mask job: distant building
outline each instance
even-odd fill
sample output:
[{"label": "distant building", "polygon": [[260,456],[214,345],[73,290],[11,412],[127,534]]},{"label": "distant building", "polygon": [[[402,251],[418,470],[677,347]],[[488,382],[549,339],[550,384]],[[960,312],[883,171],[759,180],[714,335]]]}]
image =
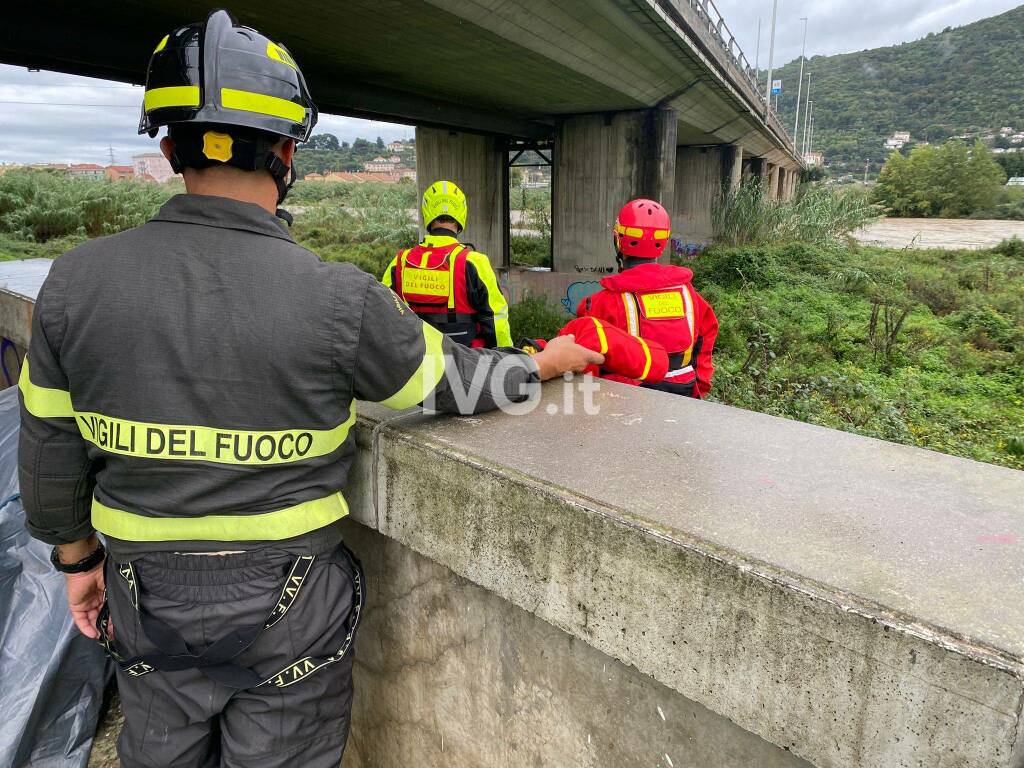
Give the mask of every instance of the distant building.
[{"label": "distant building", "polygon": [[1019,176],[1017,177],[1012,177],[1007,181],[1006,186],[1020,187],[1024,187],[1024,176]]},{"label": "distant building", "polygon": [[552,178],[550,167],[542,166],[540,167],[523,167],[519,168],[521,175],[521,187],[526,189],[537,188],[545,188],[551,185]]},{"label": "distant building", "polygon": [[93,180],[97,180],[105,178],[105,168],[99,165],[90,163],[83,163],[81,164],[73,164],[69,166],[68,170],[71,175],[80,178],[84,178]]},{"label": "distant building", "polygon": [[819,152],[813,152],[813,151],[804,154],[803,158],[805,163],[809,166],[817,166],[823,164],[823,153]]},{"label": "distant building", "polygon": [[110,165],[105,168],[105,176],[112,181],[121,181],[132,180],[135,175],[133,166],[127,165]]},{"label": "distant building", "polygon": [[387,150],[391,152],[398,152],[406,150],[411,149],[411,145],[407,144],[403,140],[399,140],[388,143],[386,146]]},{"label": "distant building", "polygon": [[382,173],[389,174],[396,173],[403,169],[401,158],[397,156],[385,157],[378,156],[373,160],[364,164],[363,171],[370,173]]},{"label": "distant building", "polygon": [[885,140],[885,148],[892,150],[898,150],[903,148],[911,139],[910,133],[905,131],[897,131],[889,138]]},{"label": "distant building", "polygon": [[162,184],[175,176],[169,163],[161,153],[146,153],[131,157],[135,178],[147,181],[151,180]]},{"label": "distant building", "polygon": [[1008,136],[1014,133],[1014,128],[1010,127],[1001,127],[998,133],[1002,136]]},{"label": "distant building", "polygon": [[1024,143],[1024,132],[1020,132],[1022,133],[1017,133],[1010,137],[1010,141],[1015,144]]}]

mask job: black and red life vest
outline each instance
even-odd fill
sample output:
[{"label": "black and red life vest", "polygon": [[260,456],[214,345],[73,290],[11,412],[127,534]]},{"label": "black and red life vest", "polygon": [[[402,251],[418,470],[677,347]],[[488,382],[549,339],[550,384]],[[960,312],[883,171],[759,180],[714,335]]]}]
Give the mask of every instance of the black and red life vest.
[{"label": "black and red life vest", "polygon": [[477,312],[469,301],[467,285],[467,257],[471,250],[468,246],[457,242],[438,247],[421,244],[399,253],[395,263],[394,290],[421,318],[457,342],[472,347],[485,347],[482,330],[476,319]]}]

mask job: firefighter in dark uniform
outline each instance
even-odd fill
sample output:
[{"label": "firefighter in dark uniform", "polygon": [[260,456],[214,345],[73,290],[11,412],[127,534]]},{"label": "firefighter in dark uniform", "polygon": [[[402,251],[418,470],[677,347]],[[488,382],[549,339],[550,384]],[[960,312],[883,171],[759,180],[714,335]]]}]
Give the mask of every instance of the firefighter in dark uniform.
[{"label": "firefighter in dark uniform", "polygon": [[125,719],[118,747],[122,766],[338,766],[347,737],[352,693],[353,639],[364,597],[358,562],[340,541],[339,522],[348,512],[342,493],[354,452],[355,397],[402,409],[429,399],[439,410],[456,411],[455,386],[464,391],[477,365],[505,371],[472,407],[478,412],[524,396],[523,385],[593,364],[594,354],[568,341],[546,357],[458,346],[418,319],[390,290],[349,264],[328,264],[295,243],[274,214],[287,192],[296,142],[307,139],[318,116],[295,61],[285,48],[217,10],[206,22],[179,28],[159,42],[149,65],[140,133],[170,126],[160,145],[189,192],[173,198],[144,226],[84,244],[56,261],[35,306],[31,344],[21,377],[20,483],[31,533],[54,546],[53,564],[67,575],[69,608],[80,631],[103,642],[115,660]]}]

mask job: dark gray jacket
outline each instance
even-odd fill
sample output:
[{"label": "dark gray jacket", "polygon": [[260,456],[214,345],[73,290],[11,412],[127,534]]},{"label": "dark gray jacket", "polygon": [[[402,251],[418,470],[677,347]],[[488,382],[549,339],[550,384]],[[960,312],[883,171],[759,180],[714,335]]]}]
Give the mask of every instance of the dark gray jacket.
[{"label": "dark gray jacket", "polygon": [[[354,399],[376,401],[400,410],[432,397],[440,411],[479,411],[494,408],[493,377],[501,394],[518,401],[537,376],[533,361],[512,351],[474,350],[449,342],[407,308],[392,291],[351,265],[325,262],[295,243],[277,219],[256,205],[215,197],[179,194],[142,227],[86,243],[56,260],[36,303],[31,344],[22,377],[21,488],[31,534],[49,543],[65,543],[102,531],[115,555],[171,549],[207,550],[238,549],[327,536],[348,510],[341,493],[354,453]],[[482,397],[472,406],[455,402],[453,383],[463,388],[475,375]],[[500,372],[497,377],[479,375],[478,363]]]}]

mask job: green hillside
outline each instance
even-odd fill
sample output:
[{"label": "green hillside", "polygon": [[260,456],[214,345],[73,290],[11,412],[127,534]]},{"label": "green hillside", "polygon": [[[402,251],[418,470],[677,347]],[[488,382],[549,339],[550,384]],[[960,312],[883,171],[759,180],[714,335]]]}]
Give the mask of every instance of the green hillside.
[{"label": "green hillside", "polygon": [[[882,142],[896,130],[910,131],[914,140],[938,141],[971,130],[986,130],[1008,125],[1024,131],[1024,5],[1009,12],[901,45],[833,56],[810,57],[804,70],[811,73],[815,123],[815,149],[822,150],[830,164],[863,168],[865,160],[871,159],[875,168],[887,155]],[[800,64],[798,59],[784,66],[775,77],[783,79],[785,89],[779,108],[786,124],[792,126]]]}]

